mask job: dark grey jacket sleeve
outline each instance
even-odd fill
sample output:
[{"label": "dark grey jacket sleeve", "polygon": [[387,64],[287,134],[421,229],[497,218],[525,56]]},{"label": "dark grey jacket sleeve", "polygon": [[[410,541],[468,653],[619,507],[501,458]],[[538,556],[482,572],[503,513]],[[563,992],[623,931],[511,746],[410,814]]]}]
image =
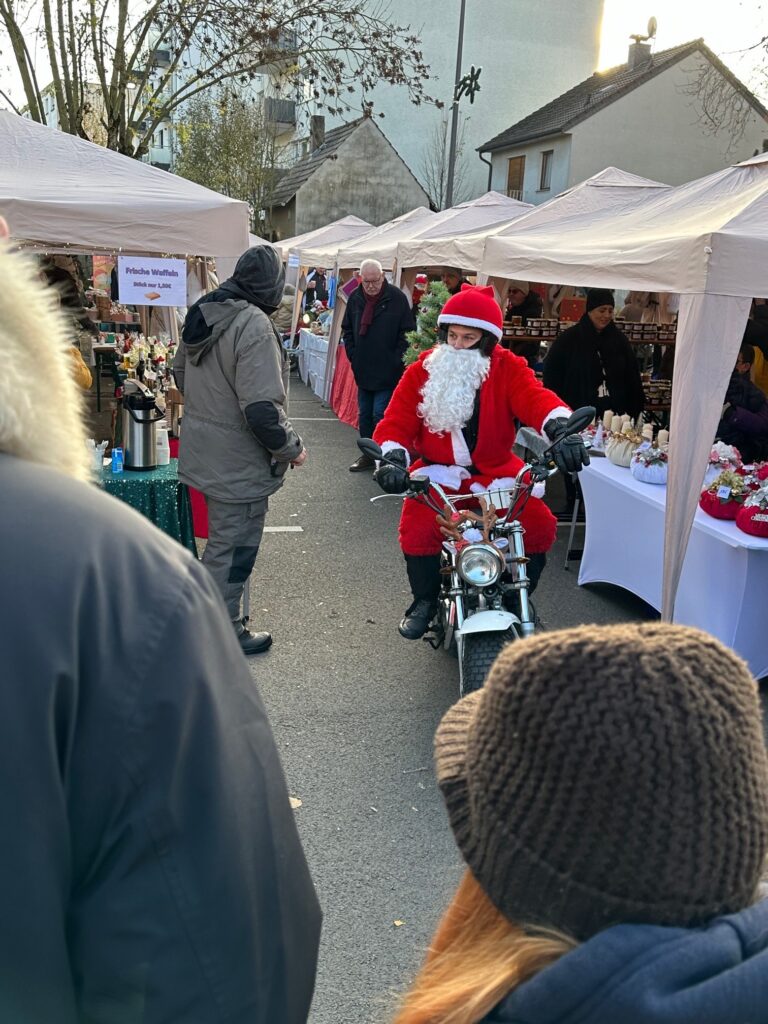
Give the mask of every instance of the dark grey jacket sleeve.
[{"label": "dark grey jacket sleeve", "polygon": [[351,296],[346,305],[342,322],[341,333],[347,356],[351,362],[355,342],[354,340],[353,321],[350,306]]},{"label": "dark grey jacket sleeve", "polygon": [[249,319],[238,337],[235,350],[235,389],[242,412],[254,436],[279,462],[288,462],[296,458],[304,448],[302,440],[289,421],[285,409],[287,398],[283,377],[283,352],[270,321],[253,316]]},{"label": "dark grey jacket sleeve", "polygon": [[181,342],[177,348],[173,364],[173,375],[178,389],[183,395],[184,389],[184,384],[186,360],[185,345]]}]

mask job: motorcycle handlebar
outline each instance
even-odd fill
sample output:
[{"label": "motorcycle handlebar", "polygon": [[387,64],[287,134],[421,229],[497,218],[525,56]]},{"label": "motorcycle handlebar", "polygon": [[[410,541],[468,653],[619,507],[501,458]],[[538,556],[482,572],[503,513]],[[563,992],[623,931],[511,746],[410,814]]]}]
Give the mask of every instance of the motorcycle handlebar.
[{"label": "motorcycle handlebar", "polygon": [[[545,450],[538,460],[523,465],[516,475],[514,488],[510,490],[509,508],[503,522],[507,522],[520,499],[524,476],[530,473],[530,481],[526,490],[531,491],[535,483],[542,482],[557,472],[557,468],[551,466],[552,455],[569,435],[580,432],[593,421],[596,411],[594,407],[581,407],[573,412],[565,425],[562,436]],[[488,496],[500,492],[488,490],[461,495],[448,495],[441,486],[427,477],[411,477],[411,486],[401,495],[392,495],[396,497],[421,497],[440,513],[446,505],[455,510],[455,503],[466,502],[468,498]],[[387,458],[378,444],[370,438],[359,438],[357,442],[358,447],[366,456],[402,470],[401,465]],[[443,503],[442,508],[436,508],[429,495],[430,489],[434,489]]]}]

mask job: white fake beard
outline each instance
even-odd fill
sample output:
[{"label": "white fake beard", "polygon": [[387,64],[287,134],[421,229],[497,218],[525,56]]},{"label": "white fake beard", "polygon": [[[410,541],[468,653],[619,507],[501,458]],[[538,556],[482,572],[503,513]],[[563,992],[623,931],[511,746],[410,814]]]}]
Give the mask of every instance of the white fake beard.
[{"label": "white fake beard", "polygon": [[489,373],[491,360],[476,349],[455,349],[446,343],[440,343],[425,361],[427,379],[422,390],[422,401],[418,407],[418,412],[423,418],[430,431],[439,434],[462,428],[470,419],[473,411],[476,393]]}]

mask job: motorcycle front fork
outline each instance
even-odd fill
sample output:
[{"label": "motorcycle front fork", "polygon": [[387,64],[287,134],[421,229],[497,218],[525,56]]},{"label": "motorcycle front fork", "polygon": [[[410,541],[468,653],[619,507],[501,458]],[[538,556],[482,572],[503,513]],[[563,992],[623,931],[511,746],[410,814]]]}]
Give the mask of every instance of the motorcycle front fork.
[{"label": "motorcycle front fork", "polygon": [[521,632],[524,637],[532,635],[535,630],[535,620],[529,597],[529,582],[526,568],[528,560],[525,553],[523,538],[524,531],[522,525],[516,521],[509,532],[510,548],[510,560],[512,564],[512,573],[516,588],[519,594],[520,606]]}]

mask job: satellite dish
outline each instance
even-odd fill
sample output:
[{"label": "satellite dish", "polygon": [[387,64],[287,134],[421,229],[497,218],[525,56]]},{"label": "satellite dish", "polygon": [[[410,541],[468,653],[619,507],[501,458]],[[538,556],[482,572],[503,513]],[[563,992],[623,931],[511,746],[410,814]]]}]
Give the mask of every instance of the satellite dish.
[{"label": "satellite dish", "polygon": [[657,31],[657,19],[653,16],[648,20],[647,33],[647,38],[652,39],[656,37]]}]

